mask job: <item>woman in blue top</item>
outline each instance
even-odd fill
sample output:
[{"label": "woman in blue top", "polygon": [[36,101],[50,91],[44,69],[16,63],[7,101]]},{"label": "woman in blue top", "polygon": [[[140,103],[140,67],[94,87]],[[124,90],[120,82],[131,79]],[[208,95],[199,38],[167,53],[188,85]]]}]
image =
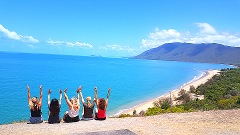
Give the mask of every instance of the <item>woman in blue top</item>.
[{"label": "woman in blue top", "polygon": [[39,102],[37,97],[34,97],[31,99],[29,86],[27,84],[28,94],[28,99],[29,107],[31,112],[31,116],[29,120],[32,124],[37,123],[41,123],[43,121],[41,109],[42,103],[42,85],[40,85],[40,98]]}]

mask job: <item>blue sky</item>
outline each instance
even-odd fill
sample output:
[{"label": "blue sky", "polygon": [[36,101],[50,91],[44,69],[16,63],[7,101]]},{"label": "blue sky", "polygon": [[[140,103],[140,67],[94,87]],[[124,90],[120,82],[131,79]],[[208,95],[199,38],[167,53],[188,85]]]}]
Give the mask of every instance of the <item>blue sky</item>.
[{"label": "blue sky", "polygon": [[218,43],[226,45],[240,47],[240,0],[203,0],[199,1],[189,0],[176,1],[170,0],[129,0],[113,1],[107,0],[73,0],[69,1],[57,0],[46,1],[44,0],[38,1],[26,0],[22,1],[4,0],[0,0],[0,51],[39,53],[76,55],[86,56],[95,55],[101,55],[105,57],[126,57],[138,55],[144,51],[161,45],[165,43],[177,42],[200,43]]}]

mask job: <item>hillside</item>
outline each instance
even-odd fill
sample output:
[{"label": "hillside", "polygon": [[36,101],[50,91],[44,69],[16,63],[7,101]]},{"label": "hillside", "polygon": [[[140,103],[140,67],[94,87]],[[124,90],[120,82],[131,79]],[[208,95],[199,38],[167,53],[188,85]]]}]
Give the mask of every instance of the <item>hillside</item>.
[{"label": "hillside", "polygon": [[139,55],[131,58],[136,59],[141,59],[156,60],[173,61],[192,62],[205,63],[226,64],[240,65],[240,47],[232,47],[214,43],[207,43],[209,44],[204,43],[200,44],[184,43],[167,43],[155,48],[146,51]]}]

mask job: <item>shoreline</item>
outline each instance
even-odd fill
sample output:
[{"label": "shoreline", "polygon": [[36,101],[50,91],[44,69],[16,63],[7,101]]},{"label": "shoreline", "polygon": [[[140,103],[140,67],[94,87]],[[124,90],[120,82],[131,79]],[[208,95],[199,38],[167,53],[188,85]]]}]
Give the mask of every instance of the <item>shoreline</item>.
[{"label": "shoreline", "polygon": [[[219,73],[221,71],[219,70],[206,70],[200,77],[195,80],[195,78],[192,80],[184,84],[178,89],[173,90],[171,91],[172,105],[173,106],[177,104],[174,100],[177,96],[178,98],[178,94],[181,89],[185,89],[186,91],[190,91],[190,86],[192,85],[196,88],[200,85],[205,83],[215,75]],[[115,115],[118,116],[122,114],[128,114],[132,115],[135,109],[137,114],[141,112],[141,111],[145,111],[146,112],[148,108],[154,107],[153,103],[161,98],[169,98],[170,96],[170,94],[164,94],[166,95],[158,96],[160,97],[154,99],[138,105],[134,106],[133,108],[127,109]]]}]

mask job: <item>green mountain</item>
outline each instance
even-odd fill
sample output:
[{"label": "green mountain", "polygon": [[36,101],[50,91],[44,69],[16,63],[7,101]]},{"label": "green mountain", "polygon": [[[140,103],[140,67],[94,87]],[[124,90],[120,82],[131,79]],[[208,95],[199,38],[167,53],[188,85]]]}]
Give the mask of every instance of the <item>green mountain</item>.
[{"label": "green mountain", "polygon": [[144,52],[137,56],[131,58],[136,59],[141,59],[154,60],[175,61],[189,62],[206,63],[225,64],[240,65],[240,47],[232,47],[214,43],[204,43],[200,44],[184,43],[167,43],[155,48],[153,48]]}]

